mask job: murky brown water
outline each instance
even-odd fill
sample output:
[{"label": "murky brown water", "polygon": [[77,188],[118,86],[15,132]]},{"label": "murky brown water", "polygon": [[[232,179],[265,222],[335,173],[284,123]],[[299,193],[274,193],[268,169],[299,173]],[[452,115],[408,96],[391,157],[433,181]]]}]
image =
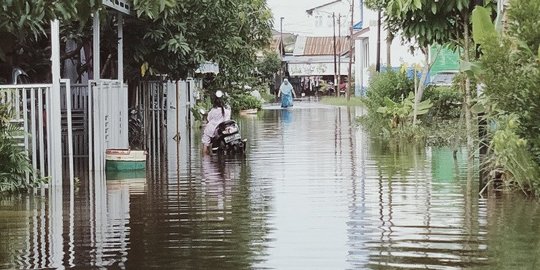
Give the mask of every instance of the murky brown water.
[{"label": "murky brown water", "polygon": [[169,149],[169,161],[162,165],[162,177],[131,174],[128,180],[107,180],[97,175],[89,186],[83,182],[71,197],[68,191],[52,191],[46,196],[13,196],[0,199],[0,269],[83,268],[93,267],[143,269],[150,268],[175,269],[472,269],[540,269],[540,206],[517,195],[486,200],[478,197],[476,182],[468,182],[463,163],[454,164],[450,150],[411,146],[388,146],[371,138],[360,128],[353,127],[356,110],[298,103],[293,110],[268,109],[256,116],[240,118],[243,135],[250,140],[246,159],[234,158],[201,157],[198,132],[195,128],[192,139]]}]

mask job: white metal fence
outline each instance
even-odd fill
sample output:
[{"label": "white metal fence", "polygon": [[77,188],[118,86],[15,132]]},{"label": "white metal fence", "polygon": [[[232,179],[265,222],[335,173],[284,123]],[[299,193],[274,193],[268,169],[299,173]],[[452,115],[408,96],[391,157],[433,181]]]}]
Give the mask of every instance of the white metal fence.
[{"label": "white metal fence", "polygon": [[[59,179],[52,179],[58,184],[62,183],[61,175],[55,175],[55,172],[62,171],[62,159],[61,148],[52,147],[51,139],[55,136],[60,136],[61,132],[61,118],[55,119],[50,112],[53,107],[59,105],[59,101],[56,101],[51,97],[52,85],[48,84],[32,84],[28,85],[10,85],[0,86],[0,103],[4,103],[9,104],[11,115],[10,123],[20,128],[20,132],[14,138],[23,151],[27,154],[29,160],[36,175],[27,175],[27,181],[32,177],[40,177],[42,178],[52,176]],[[72,154],[68,159],[70,179],[73,180],[73,171]],[[67,116],[67,129],[69,133],[71,129],[71,110],[66,110]],[[72,145],[71,134],[61,144],[66,145],[68,149],[72,149]],[[62,80],[61,82],[65,87],[68,94],[70,90],[69,80]]]}]

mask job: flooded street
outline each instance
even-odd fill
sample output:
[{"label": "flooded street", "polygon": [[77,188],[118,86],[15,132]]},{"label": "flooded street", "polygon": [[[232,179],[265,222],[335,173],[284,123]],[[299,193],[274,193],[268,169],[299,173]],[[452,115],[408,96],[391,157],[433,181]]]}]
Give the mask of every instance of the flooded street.
[{"label": "flooded street", "polygon": [[268,107],[257,115],[237,117],[243,137],[249,139],[246,158],[232,157],[202,156],[198,126],[177,146],[168,148],[166,161],[159,165],[160,170],[146,176],[138,174],[94,177],[89,185],[84,179],[73,194],[60,190],[37,196],[20,195],[0,198],[0,269],[85,268],[91,267],[145,269],[149,268],[178,269],[540,269],[540,206],[517,195],[486,199],[479,198],[477,178],[468,183],[464,153],[458,153],[458,163],[454,162],[450,149],[428,148],[411,145],[388,145],[370,137],[363,128],[355,125],[354,118],[362,113],[361,109],[325,106],[315,103],[297,103],[292,110],[283,110],[275,106]]}]

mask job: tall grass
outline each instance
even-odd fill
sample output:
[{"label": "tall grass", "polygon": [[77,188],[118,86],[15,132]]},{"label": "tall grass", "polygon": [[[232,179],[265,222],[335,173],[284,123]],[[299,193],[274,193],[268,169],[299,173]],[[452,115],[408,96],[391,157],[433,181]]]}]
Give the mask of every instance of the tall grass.
[{"label": "tall grass", "polygon": [[365,102],[364,98],[360,97],[351,97],[348,101],[346,97],[334,97],[326,96],[322,98],[320,102],[324,104],[336,106],[363,106],[365,105],[364,100]]}]

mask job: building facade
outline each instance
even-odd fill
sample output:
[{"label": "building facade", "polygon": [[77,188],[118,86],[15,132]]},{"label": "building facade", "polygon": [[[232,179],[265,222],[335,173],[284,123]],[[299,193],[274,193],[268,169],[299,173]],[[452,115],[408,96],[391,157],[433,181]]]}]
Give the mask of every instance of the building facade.
[{"label": "building facade", "polygon": [[[411,44],[402,44],[401,38],[397,33],[389,46],[386,41],[388,34],[384,26],[384,20],[381,24],[380,38],[378,35],[378,12],[367,8],[363,0],[354,0],[354,20],[353,18],[354,32],[353,36],[354,44],[352,54],[354,64],[353,69],[353,77],[355,88],[355,95],[364,95],[368,85],[371,73],[375,70],[375,66],[377,62],[377,55],[378,39],[380,39],[380,61],[381,67],[399,67],[403,65],[411,66],[423,63],[424,56],[420,51],[410,52]],[[309,24],[313,27],[314,32],[319,33],[320,36],[333,36],[335,28],[336,35],[345,37],[350,36],[351,16],[351,2],[346,0],[335,0],[319,6],[306,10],[310,20]]]},{"label": "building facade", "polygon": [[[287,55],[284,59],[287,63],[287,69],[289,78],[295,89],[299,94],[311,95],[330,94],[336,90],[334,86],[339,81],[344,82],[348,74],[348,70],[349,58],[348,54],[349,46],[349,39],[345,37],[340,37],[335,39],[332,37],[311,37],[299,36],[296,41],[295,48],[292,55]],[[326,88],[321,92],[319,92],[321,84],[330,84],[332,89],[329,93]]]}]

